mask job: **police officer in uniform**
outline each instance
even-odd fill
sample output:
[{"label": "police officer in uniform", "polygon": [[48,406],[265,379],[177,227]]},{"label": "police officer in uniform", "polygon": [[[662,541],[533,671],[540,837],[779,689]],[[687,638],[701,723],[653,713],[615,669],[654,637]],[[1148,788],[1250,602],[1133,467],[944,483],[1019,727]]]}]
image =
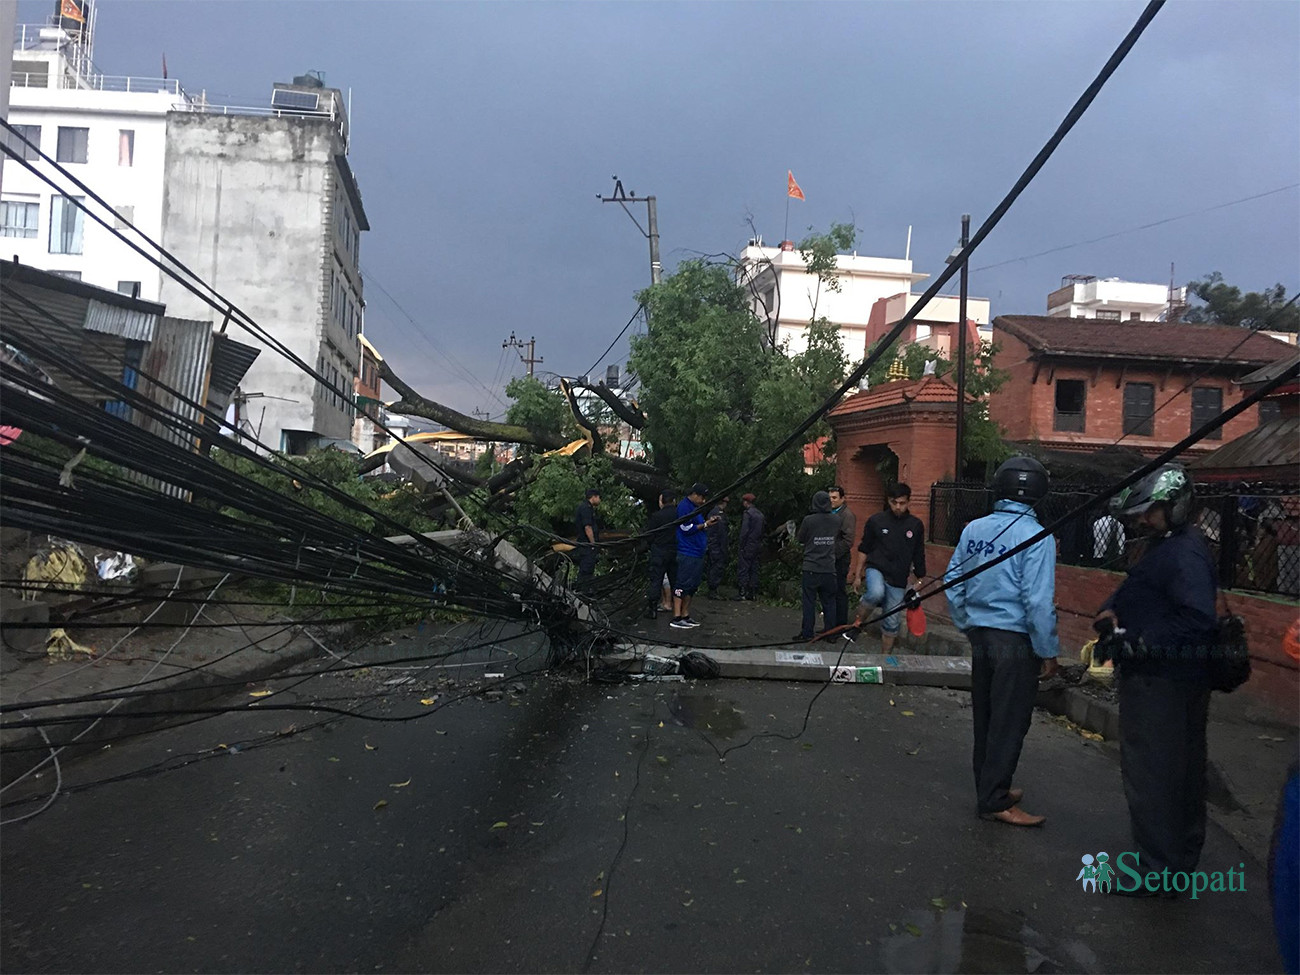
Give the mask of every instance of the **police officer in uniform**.
[{"label": "police officer in uniform", "polygon": [[[1200,532],[1189,524],[1194,488],[1184,467],[1167,463],[1120,494],[1112,503],[1112,512],[1147,539],[1146,550],[1096,619],[1099,632],[1112,635],[1103,643],[1115,660],[1120,710],[1121,770],[1142,876],[1151,871],[1192,872],[1196,867],[1206,835],[1205,789],[1206,733],[1210,693],[1208,657],[1215,645],[1217,633],[1215,568],[1209,548]],[[1154,891],[1140,884],[1132,890],[1113,888],[1112,892],[1133,896],[1170,895],[1161,887]]]},{"label": "police officer in uniform", "polygon": [[[972,648],[972,700],[974,724],[973,766],[977,793],[977,813],[983,818],[1021,827],[1041,826],[1046,818],[1020,809],[1023,791],[1011,785],[1032,716],[1040,678],[1055,674],[1059,649],[1054,601],[1055,545],[1050,536],[1012,557],[946,590],[952,622],[969,637]],[[965,526],[944,577],[950,581],[987,563],[1042,530],[1032,507],[1048,494],[1048,473],[1037,460],[1024,456],[1008,459],[995,473],[992,486],[996,500],[992,513]]]}]

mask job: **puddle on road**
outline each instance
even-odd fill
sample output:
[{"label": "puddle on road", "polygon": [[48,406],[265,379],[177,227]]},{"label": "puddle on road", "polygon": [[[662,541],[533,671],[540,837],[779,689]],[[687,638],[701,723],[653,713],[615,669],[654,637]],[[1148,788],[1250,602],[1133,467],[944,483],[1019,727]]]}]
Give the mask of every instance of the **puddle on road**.
[{"label": "puddle on road", "polygon": [[735,707],[733,703],[709,695],[677,694],[669,701],[669,710],[676,724],[728,739],[746,727],[742,714]]},{"label": "puddle on road", "polygon": [[1086,945],[1076,941],[1053,945],[1017,915],[1009,912],[968,907],[960,909],[917,912],[907,918],[882,944],[882,969],[892,975],[907,973],[1034,973],[1040,975],[1066,971],[1101,972],[1101,966],[1095,955]]}]

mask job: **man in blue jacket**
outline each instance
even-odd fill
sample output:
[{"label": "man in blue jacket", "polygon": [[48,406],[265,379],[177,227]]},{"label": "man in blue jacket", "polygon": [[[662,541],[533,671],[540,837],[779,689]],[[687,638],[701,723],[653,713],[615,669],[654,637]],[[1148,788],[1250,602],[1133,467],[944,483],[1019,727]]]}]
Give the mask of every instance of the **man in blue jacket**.
[{"label": "man in blue jacket", "polygon": [[[946,590],[952,622],[969,637],[972,648],[972,698],[974,725],[973,763],[979,816],[1017,826],[1041,826],[1046,817],[1026,813],[1019,805],[1023,792],[1011,785],[1032,716],[1039,680],[1056,672],[1059,647],[1054,601],[1055,545],[1048,537],[1020,553]],[[984,565],[1042,530],[1032,507],[1048,494],[1048,473],[1035,459],[1014,456],[999,467],[993,478],[994,512],[965,526],[944,578],[949,582]]]},{"label": "man in blue jacket", "polygon": [[707,530],[714,522],[704,518],[701,510],[708,493],[707,485],[697,482],[677,506],[677,518],[682,520],[677,529],[677,578],[674,590],[674,615],[669,627],[682,629],[701,625],[689,616],[692,599],[699,587],[703,573],[705,555],[707,548]]},{"label": "man in blue jacket", "polygon": [[[1192,482],[1181,465],[1166,463],[1120,494],[1112,503],[1112,512],[1149,539],[1146,549],[1115,593],[1106,602],[1098,619],[1121,631],[1124,648],[1115,660],[1120,711],[1121,771],[1142,876],[1152,871],[1192,872],[1196,867],[1206,835],[1205,775],[1210,688],[1208,658],[1217,640],[1216,577],[1212,556],[1203,536],[1189,524],[1193,497]],[[1171,896],[1162,886],[1153,891],[1145,885],[1119,885],[1111,892],[1131,896]]]}]

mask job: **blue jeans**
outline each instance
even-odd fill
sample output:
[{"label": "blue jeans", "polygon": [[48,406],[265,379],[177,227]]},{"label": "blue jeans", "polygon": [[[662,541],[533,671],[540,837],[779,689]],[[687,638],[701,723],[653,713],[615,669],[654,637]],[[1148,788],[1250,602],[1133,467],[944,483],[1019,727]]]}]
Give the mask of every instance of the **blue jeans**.
[{"label": "blue jeans", "polygon": [[[859,611],[872,607],[878,607],[885,612],[901,607],[903,603],[905,588],[887,585],[880,570],[868,567],[865,573],[863,593],[859,601]],[[896,635],[899,631],[903,615],[901,611],[892,614],[881,621],[882,632]]]}]

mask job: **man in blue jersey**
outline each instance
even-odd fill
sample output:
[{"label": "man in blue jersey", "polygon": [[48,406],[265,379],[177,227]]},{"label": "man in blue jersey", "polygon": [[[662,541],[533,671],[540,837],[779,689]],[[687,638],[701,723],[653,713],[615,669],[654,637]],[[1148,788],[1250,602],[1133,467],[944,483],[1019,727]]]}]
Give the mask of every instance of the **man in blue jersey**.
[{"label": "man in blue jersey", "polygon": [[685,498],[677,506],[677,517],[681,521],[677,529],[677,578],[673,596],[674,616],[669,625],[673,628],[686,629],[701,625],[690,617],[691,601],[701,582],[708,542],[707,529],[716,522],[712,519],[706,520],[701,511],[708,493],[707,484],[695,483]]},{"label": "man in blue jersey", "polygon": [[[969,637],[972,648],[972,698],[974,725],[973,765],[977,794],[978,815],[1014,826],[1041,826],[1046,817],[1028,814],[1018,806],[1024,792],[1011,784],[1031,721],[1039,679],[1056,673],[1059,648],[1054,600],[1055,544],[1049,536],[1020,553],[946,590],[952,622]],[[963,531],[944,577],[949,582],[986,564],[1042,530],[1032,507],[1048,494],[1048,473],[1039,462],[1024,456],[1011,458],[999,467],[993,479],[994,513],[969,523]]]}]

